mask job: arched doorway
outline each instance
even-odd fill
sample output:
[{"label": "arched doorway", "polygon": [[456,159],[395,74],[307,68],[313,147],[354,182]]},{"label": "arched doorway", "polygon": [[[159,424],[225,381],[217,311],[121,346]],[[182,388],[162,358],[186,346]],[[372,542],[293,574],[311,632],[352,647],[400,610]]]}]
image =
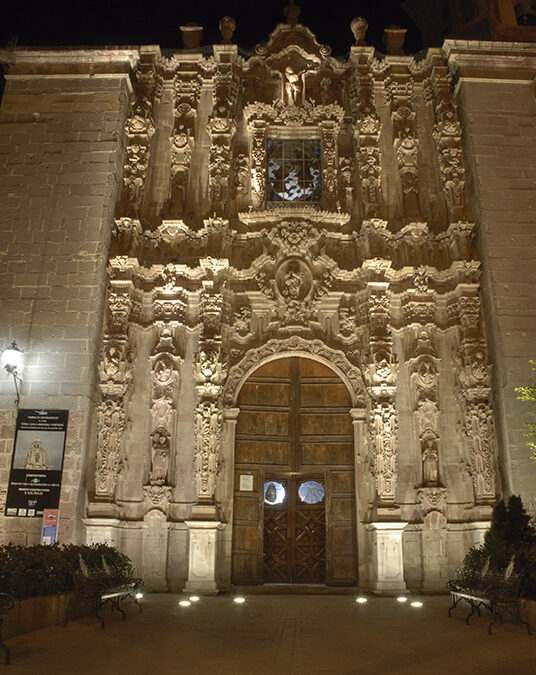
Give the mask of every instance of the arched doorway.
[{"label": "arched doorway", "polygon": [[353,427],[349,411],[352,406],[350,394],[341,379],[327,366],[311,359],[294,356],[274,360],[258,368],[243,384],[237,403],[240,410],[236,427],[233,514],[232,579],[233,584],[292,583],[356,584],[357,580],[356,525]]}]

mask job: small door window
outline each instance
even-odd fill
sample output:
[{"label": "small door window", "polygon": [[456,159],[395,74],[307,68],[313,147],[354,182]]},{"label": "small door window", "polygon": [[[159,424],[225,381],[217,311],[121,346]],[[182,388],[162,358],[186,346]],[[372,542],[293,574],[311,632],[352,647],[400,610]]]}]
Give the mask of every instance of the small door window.
[{"label": "small door window", "polygon": [[323,486],[319,481],[309,480],[301,483],[298,490],[298,494],[301,501],[307,504],[315,504],[320,503],[324,499],[325,491]]},{"label": "small door window", "polygon": [[285,487],[282,483],[275,481],[266,481],[264,485],[264,501],[266,504],[273,505],[281,504],[285,501],[286,495],[286,491]]}]

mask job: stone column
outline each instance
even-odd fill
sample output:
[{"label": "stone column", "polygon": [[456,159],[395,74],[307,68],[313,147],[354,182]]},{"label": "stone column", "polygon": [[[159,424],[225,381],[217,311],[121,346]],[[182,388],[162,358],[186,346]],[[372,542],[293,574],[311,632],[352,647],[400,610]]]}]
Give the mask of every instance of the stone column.
[{"label": "stone column", "polygon": [[371,588],[375,593],[388,595],[406,592],[404,577],[402,539],[402,533],[408,522],[374,522],[367,526],[371,537],[372,553]]},{"label": "stone column", "polygon": [[354,431],[354,458],[355,480],[356,523],[357,539],[358,577],[361,581],[368,576],[367,547],[363,544],[366,540],[366,532],[364,521],[367,510],[368,503],[373,500],[375,495],[374,490],[369,494],[370,487],[367,478],[367,410],[363,408],[351,408],[350,412]]},{"label": "stone column", "polygon": [[228,408],[223,411],[222,451],[223,467],[221,479],[219,486],[222,492],[219,496],[224,520],[230,525],[219,535],[222,540],[221,544],[222,558],[219,565],[222,577],[222,585],[226,587],[230,585],[232,557],[232,522],[233,512],[235,437],[237,420],[240,408]]},{"label": "stone column", "polygon": [[223,413],[221,397],[222,388],[227,376],[227,368],[222,347],[223,272],[228,269],[228,259],[201,258],[200,263],[206,277],[200,297],[200,316],[202,328],[199,338],[199,348],[193,367],[198,401],[195,411],[195,446],[194,469],[197,497],[197,503],[191,507],[191,520],[186,521],[189,533],[189,561],[188,580],[184,590],[208,593],[217,593],[217,550],[219,546],[219,534],[224,526],[220,520],[219,505],[215,494],[222,465]]}]

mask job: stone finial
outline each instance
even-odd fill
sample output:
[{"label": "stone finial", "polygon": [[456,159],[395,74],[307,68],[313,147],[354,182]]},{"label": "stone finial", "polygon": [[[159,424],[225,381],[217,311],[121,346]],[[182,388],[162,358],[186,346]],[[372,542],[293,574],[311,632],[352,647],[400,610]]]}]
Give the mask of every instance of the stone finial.
[{"label": "stone finial", "polygon": [[301,11],[299,7],[294,4],[294,0],[290,0],[289,5],[284,8],[284,15],[287,21],[290,26],[295,26],[298,22],[298,18]]},{"label": "stone finial", "polygon": [[193,23],[189,23],[180,27],[182,35],[183,43],[183,49],[194,49],[199,47],[200,45],[203,27],[197,24]]},{"label": "stone finial", "polygon": [[222,38],[221,43],[225,45],[232,44],[232,38],[234,31],[236,27],[236,22],[231,16],[225,16],[220,19],[219,26]]},{"label": "stone finial", "polygon": [[387,48],[388,55],[404,55],[403,46],[407,30],[395,25],[391,25],[384,30],[384,42]]},{"label": "stone finial", "polygon": [[368,28],[368,22],[364,18],[359,16],[353,19],[350,24],[350,27],[355,39],[355,44],[359,46],[366,46],[365,35]]}]

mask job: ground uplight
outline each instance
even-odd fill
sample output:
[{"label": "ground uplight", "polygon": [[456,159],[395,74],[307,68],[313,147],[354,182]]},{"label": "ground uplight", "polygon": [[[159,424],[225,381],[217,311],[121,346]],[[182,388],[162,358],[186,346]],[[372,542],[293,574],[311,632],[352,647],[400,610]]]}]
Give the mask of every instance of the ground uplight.
[{"label": "ground uplight", "polygon": [[136,599],[140,599],[143,598],[143,593],[139,592],[135,594]]},{"label": "ground uplight", "polygon": [[233,601],[237,604],[242,604],[245,602],[245,598],[241,596],[238,596],[233,599]]},{"label": "ground uplight", "polygon": [[416,607],[419,608],[423,606],[423,603],[419,601],[414,601],[410,603],[412,607]]},{"label": "ground uplight", "polygon": [[362,596],[360,596],[356,598],[356,603],[363,604],[367,602],[367,598]]},{"label": "ground uplight", "polygon": [[407,597],[405,596],[399,596],[395,599],[400,603],[406,603],[407,601]]},{"label": "ground uplight", "polygon": [[190,600],[181,600],[180,602],[179,600],[179,605],[183,607],[187,607],[191,605],[191,604]]},{"label": "ground uplight", "polygon": [[189,600],[192,602],[198,602],[200,600],[199,596],[193,595],[194,596],[190,596]]}]

